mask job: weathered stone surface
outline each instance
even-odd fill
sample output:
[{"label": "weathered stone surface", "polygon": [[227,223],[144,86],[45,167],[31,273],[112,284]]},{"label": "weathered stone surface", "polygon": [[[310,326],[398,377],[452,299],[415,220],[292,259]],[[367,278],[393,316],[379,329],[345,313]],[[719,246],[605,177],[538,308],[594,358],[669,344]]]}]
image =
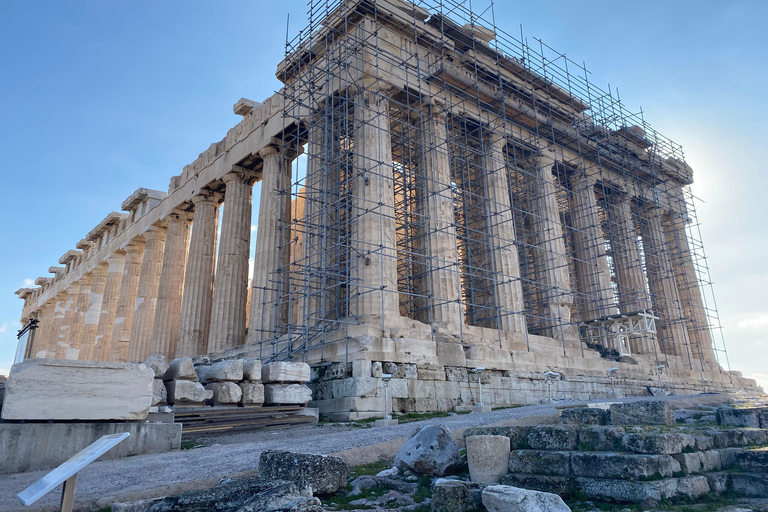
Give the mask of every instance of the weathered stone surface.
[{"label": "weathered stone surface", "polygon": [[243,362],[243,379],[249,381],[260,381],[262,373],[262,364],[260,360],[247,360]]},{"label": "weathered stone surface", "polygon": [[152,398],[152,406],[159,404],[167,402],[167,392],[165,384],[163,380],[158,378],[153,379]]},{"label": "weathered stone surface", "polygon": [[768,475],[764,474],[744,473],[732,473],[730,476],[731,487],[734,493],[738,495],[747,497],[764,498],[768,495]]},{"label": "weathered stone surface", "polygon": [[693,500],[710,492],[710,488],[706,476],[691,476],[677,479],[676,497],[681,498],[687,498]]},{"label": "weathered stone surface", "polygon": [[215,382],[205,385],[205,389],[213,392],[212,400],[214,404],[236,404],[240,402],[242,397],[242,392],[240,386],[233,382]]},{"label": "weathered stone surface", "polygon": [[213,398],[213,390],[207,390],[198,382],[187,380],[174,380],[166,382],[167,396],[167,401],[172,404],[181,403],[202,403]]},{"label": "weathered stone surface", "polygon": [[242,394],[241,402],[245,405],[260,405],[264,403],[264,385],[259,383],[243,383],[239,384]]},{"label": "weathered stone surface", "polygon": [[447,428],[442,425],[429,425],[415,431],[398,452],[395,458],[395,463],[400,470],[410,470],[418,473],[439,476],[444,476],[457,469],[462,465],[458,446]]},{"label": "weathered stone surface", "polygon": [[310,367],[305,363],[283,362],[272,362],[265,365],[261,368],[262,376],[261,376],[263,384],[272,383],[302,383],[310,381]]},{"label": "weathered stone surface", "polygon": [[371,374],[370,376],[374,378],[381,378],[384,372],[383,371],[383,367],[381,362],[372,362],[371,365]]},{"label": "weathered stone surface", "polygon": [[176,496],[164,498],[153,503],[149,510],[157,512],[242,512],[324,512],[319,499],[312,497],[312,491],[309,487],[282,480],[268,480],[260,478],[251,478],[247,479],[225,479],[213,488],[189,492]]},{"label": "weathered stone surface", "polygon": [[[354,496],[359,495],[366,490],[378,487],[393,490],[404,493],[413,493],[417,491],[418,487],[418,483],[407,482],[400,480],[379,475],[363,475],[354,479],[349,485],[353,488],[347,495]],[[399,473],[398,469],[394,468],[395,475]]]},{"label": "weathered stone surface", "polygon": [[694,449],[697,451],[702,451],[711,450],[715,446],[713,438],[709,436],[705,435],[694,435],[695,443]]},{"label": "weathered stone surface", "polygon": [[724,448],[746,446],[750,444],[748,437],[747,437],[742,429],[729,429],[727,430],[710,430],[705,433],[712,438],[716,448]]},{"label": "weathered stone surface", "polygon": [[418,377],[417,368],[415,364],[405,363],[398,363],[386,362],[382,364],[384,373],[392,374],[392,378],[401,379],[417,379]]},{"label": "weathered stone surface", "polygon": [[146,418],[152,403],[154,372],[142,364],[128,363],[61,360],[30,359],[14,365],[11,369],[6,389],[1,418],[8,420],[141,420]]},{"label": "weathered stone surface", "polygon": [[463,437],[465,443],[467,437],[478,435],[502,435],[510,438],[510,446],[512,450],[521,449],[526,449],[529,447],[528,442],[528,436],[533,427],[527,426],[482,426],[478,427],[471,427],[464,430]]},{"label": "weathered stone surface", "polygon": [[169,367],[164,376],[163,375],[163,380],[170,381],[178,379],[196,381],[197,377],[195,370],[193,361],[191,357],[182,357],[173,360],[169,363]]},{"label": "weathered stone surface", "polygon": [[350,467],[339,457],[270,450],[262,453],[259,460],[259,477],[268,480],[284,480],[296,483],[301,486],[309,485],[315,495],[331,494],[346,486]]},{"label": "weathered stone surface", "polygon": [[477,492],[477,488],[473,489],[465,482],[453,480],[438,479],[432,488],[432,512],[474,512],[482,510],[482,496],[481,492]]},{"label": "weathered stone surface", "polygon": [[512,473],[505,475],[502,479],[502,484],[511,486],[557,494],[562,497],[566,497],[570,496],[572,489],[571,478],[564,476],[555,476],[532,474]]},{"label": "weathered stone surface", "polygon": [[506,436],[487,435],[483,436],[471,436],[465,439],[467,454],[467,458],[471,481],[487,484],[495,484],[500,483],[503,476],[507,473],[510,457],[510,439]]},{"label": "weathered stone surface", "polygon": [[624,427],[605,426],[589,427],[578,429],[578,440],[580,449],[584,450],[599,451],[620,451],[624,448],[622,443],[625,432]]},{"label": "weathered stone surface", "polygon": [[728,483],[729,473],[708,473],[706,476],[711,491],[717,493],[723,493],[727,491]]},{"label": "weathered stone surface", "polygon": [[487,486],[482,493],[483,504],[489,512],[571,512],[559,496],[554,494],[502,485]]},{"label": "weathered stone surface", "polygon": [[741,471],[753,473],[768,473],[768,448],[753,450],[746,450],[734,453],[734,465],[740,469]]},{"label": "weathered stone surface", "polygon": [[155,378],[162,379],[169,368],[169,365],[164,355],[150,355],[144,363],[146,366],[153,370]]},{"label": "weathered stone surface", "polygon": [[735,408],[724,406],[717,408],[716,416],[717,423],[724,426],[756,428],[760,428],[759,413],[762,412],[762,408]]},{"label": "weathered stone surface", "polygon": [[640,424],[663,425],[670,425],[674,424],[674,415],[671,406],[665,401],[653,401],[649,400],[615,404],[610,405],[610,423],[614,425],[635,425]]},{"label": "weathered stone surface", "polygon": [[201,383],[206,384],[212,382],[237,382],[243,380],[244,377],[243,362],[239,360],[224,360],[209,366],[201,366],[195,369]]},{"label": "weathered stone surface", "polygon": [[669,455],[638,455],[604,452],[576,452],[571,455],[571,469],[574,476],[615,479],[651,479],[671,476],[681,470],[680,464]]},{"label": "weathered stone surface", "polygon": [[578,443],[578,430],[574,427],[540,425],[531,428],[530,432],[527,437],[528,445],[531,449],[540,450],[575,450]]},{"label": "weathered stone surface", "polygon": [[715,450],[703,452],[681,453],[673,455],[680,465],[683,473],[688,474],[704,473],[714,471],[718,471],[722,468],[720,452]]},{"label": "weathered stone surface", "polygon": [[464,367],[445,367],[446,380],[450,381],[459,382],[468,382],[468,378],[467,369]]},{"label": "weathered stone surface", "polygon": [[510,453],[508,464],[509,473],[537,474],[546,475],[570,475],[570,462],[571,452],[561,451],[527,450],[515,450]]},{"label": "weathered stone surface", "polygon": [[269,404],[304,404],[312,400],[312,392],[310,388],[305,385],[297,384],[266,384],[264,387],[264,403]]},{"label": "weathered stone surface", "polygon": [[417,365],[417,376],[419,380],[433,380],[442,381],[446,380],[445,369],[443,366],[434,364],[424,364],[420,365]]},{"label": "weathered stone surface", "polygon": [[677,487],[677,479],[667,479],[656,481],[641,481],[577,477],[574,481],[575,486],[583,492],[585,497],[621,503],[639,503],[644,509],[657,505],[663,499],[672,498],[676,495]]},{"label": "weathered stone surface", "polygon": [[623,437],[622,444],[625,450],[636,453],[657,454],[673,454],[680,453],[687,449],[694,449],[697,440],[691,435],[678,433],[648,434],[636,433],[634,434],[627,434]]},{"label": "weathered stone surface", "polygon": [[744,436],[746,440],[748,445],[759,446],[763,445],[768,444],[768,430],[764,429],[757,429],[745,428],[741,429]]},{"label": "weathered stone surface", "polygon": [[605,425],[605,410],[597,408],[580,407],[578,408],[568,408],[560,411],[560,423],[566,425],[586,424],[591,425]]}]

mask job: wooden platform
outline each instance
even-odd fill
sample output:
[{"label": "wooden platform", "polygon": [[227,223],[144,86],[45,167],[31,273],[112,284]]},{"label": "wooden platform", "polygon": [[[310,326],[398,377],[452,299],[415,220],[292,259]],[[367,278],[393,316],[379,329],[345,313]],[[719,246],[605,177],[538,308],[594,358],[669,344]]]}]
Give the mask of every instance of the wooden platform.
[{"label": "wooden platform", "polygon": [[182,438],[187,439],[197,437],[236,433],[269,429],[288,428],[315,424],[317,420],[314,416],[300,413],[306,408],[298,405],[286,406],[242,407],[217,406],[213,407],[174,407],[175,422],[182,423]]}]

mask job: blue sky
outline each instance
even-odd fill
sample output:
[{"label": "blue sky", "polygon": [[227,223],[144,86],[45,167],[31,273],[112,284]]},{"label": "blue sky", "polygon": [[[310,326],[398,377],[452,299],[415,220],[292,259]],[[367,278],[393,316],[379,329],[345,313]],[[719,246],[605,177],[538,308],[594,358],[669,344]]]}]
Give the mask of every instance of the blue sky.
[{"label": "blue sky", "polygon": [[[262,101],[280,86],[273,73],[284,52],[286,17],[290,12],[292,35],[307,24],[305,1],[262,2],[258,1],[18,1],[0,0],[0,167],[6,189],[0,208],[3,248],[0,252],[0,373],[11,367],[22,302],[12,294],[28,280],[44,275],[52,264],[138,187],[166,190],[170,179],[239,120],[230,107],[241,97]],[[768,138],[768,102],[765,92],[768,81],[768,3],[764,0],[723,1],[651,0],[640,2],[542,0],[535,2],[497,2],[494,9],[497,24],[511,34],[519,34],[521,23],[530,43],[536,36],[577,62],[586,61],[594,84],[617,87],[630,112],[643,108],[647,120],[664,135],[681,144],[695,173],[694,192],[705,201],[698,210],[732,367],[761,380],[768,390],[768,195],[768,171],[764,151]],[[491,3],[473,0],[474,11],[484,11]]]}]

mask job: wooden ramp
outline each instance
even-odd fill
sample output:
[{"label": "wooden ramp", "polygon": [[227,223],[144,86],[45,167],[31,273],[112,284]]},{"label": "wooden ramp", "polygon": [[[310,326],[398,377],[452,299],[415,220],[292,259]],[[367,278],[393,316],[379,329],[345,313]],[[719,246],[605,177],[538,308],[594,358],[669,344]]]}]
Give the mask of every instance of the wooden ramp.
[{"label": "wooden ramp", "polygon": [[236,407],[221,406],[209,407],[174,407],[175,422],[182,423],[182,438],[186,439],[205,436],[227,434],[268,429],[288,428],[315,424],[318,420],[312,415],[302,414],[306,407],[299,405],[292,406]]}]

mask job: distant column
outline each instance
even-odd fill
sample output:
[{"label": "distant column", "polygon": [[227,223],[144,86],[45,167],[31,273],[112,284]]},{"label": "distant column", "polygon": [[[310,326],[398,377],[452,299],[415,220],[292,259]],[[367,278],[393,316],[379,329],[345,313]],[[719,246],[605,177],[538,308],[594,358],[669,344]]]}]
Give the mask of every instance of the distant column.
[{"label": "distant column", "polygon": [[453,191],[451,187],[451,174],[445,112],[440,112],[426,121],[426,127],[423,154],[425,186],[426,225],[429,248],[429,265],[432,303],[432,321],[439,326],[453,326],[463,323],[464,316],[461,311],[457,245],[455,225]]},{"label": "distant column", "polygon": [[32,358],[49,358],[48,351],[48,345],[51,338],[51,332],[53,311],[55,303],[48,302],[39,307],[37,317],[39,324],[35,337]]},{"label": "distant column", "polygon": [[218,219],[218,199],[208,192],[192,199],[195,209],[186,270],[176,357],[201,355],[206,352],[210,322],[216,251]]},{"label": "distant column", "polygon": [[142,234],[146,241],[138,287],[131,330],[128,357],[128,362],[142,362],[150,355],[151,342],[157,297],[159,288],[166,234],[166,228],[154,226]]},{"label": "distant column", "polygon": [[70,334],[69,351],[71,354],[71,359],[81,359],[80,355],[82,350],[82,339],[85,319],[87,313],[92,283],[92,273],[85,273],[78,282],[79,286],[79,291],[72,325]]},{"label": "distant column", "polygon": [[192,217],[190,213],[180,211],[169,215],[166,219],[168,228],[160,280],[161,285],[159,289],[152,336],[151,354],[163,354],[169,361],[175,357],[179,333],[183,289]]},{"label": "distant column", "polygon": [[505,154],[506,138],[494,132],[485,148],[484,162],[486,174],[486,190],[488,206],[490,251],[492,251],[495,292],[495,298],[498,314],[498,329],[522,333],[527,332],[524,310],[523,294],[520,275],[518,250],[515,244],[516,237],[514,228],[509,190],[508,174]]},{"label": "distant column", "polygon": [[[251,175],[240,169],[224,175],[223,180],[226,184],[217,268],[212,303],[211,322],[207,348],[208,353],[217,352],[224,349],[245,344],[246,330],[246,311],[250,241],[251,207],[253,179]],[[259,260],[259,266],[267,264]]]},{"label": "distant column", "polygon": [[97,329],[102,308],[103,295],[106,285],[106,281],[108,266],[106,263],[99,263],[92,271],[92,281],[87,311],[85,316],[79,359],[84,360],[93,360]]},{"label": "distant column", "polygon": [[72,335],[74,325],[76,321],[78,294],[79,295],[80,286],[77,282],[69,285],[66,290],[67,298],[64,308],[64,316],[59,331],[59,346],[60,350],[57,350],[56,359],[75,359],[76,357],[71,348],[73,343]]},{"label": "distant column", "polygon": [[354,226],[352,237],[354,242],[350,264],[350,276],[352,283],[352,302],[358,305],[357,314],[365,316],[399,317],[399,297],[397,275],[396,230],[394,207],[394,181],[389,110],[389,100],[379,93],[372,91],[363,91],[355,98],[355,137],[354,190],[352,195]]},{"label": "distant column", "polygon": [[60,331],[65,314],[65,308],[67,297],[66,292],[59,292],[55,297],[54,309],[52,318],[50,339],[47,349],[50,357],[57,359],[63,358],[66,352],[66,347],[60,337]]},{"label": "distant column", "polygon": [[120,292],[114,322],[113,340],[109,360],[127,362],[131,331],[134,315],[144,250],[145,246],[145,239],[139,235],[123,248],[126,254],[120,287]]},{"label": "distant column", "polygon": [[570,176],[570,211],[573,230],[574,257],[579,290],[582,298],[582,319],[587,321],[615,314],[610,273],[606,257],[605,242],[598,214],[597,201],[594,189],[594,183],[585,173],[578,171]]},{"label": "distant column", "polygon": [[111,353],[114,325],[120,292],[120,288],[123,274],[123,269],[126,257],[125,253],[119,252],[115,252],[107,258],[108,269],[99,323],[97,327],[94,359],[102,361],[109,360]]}]

